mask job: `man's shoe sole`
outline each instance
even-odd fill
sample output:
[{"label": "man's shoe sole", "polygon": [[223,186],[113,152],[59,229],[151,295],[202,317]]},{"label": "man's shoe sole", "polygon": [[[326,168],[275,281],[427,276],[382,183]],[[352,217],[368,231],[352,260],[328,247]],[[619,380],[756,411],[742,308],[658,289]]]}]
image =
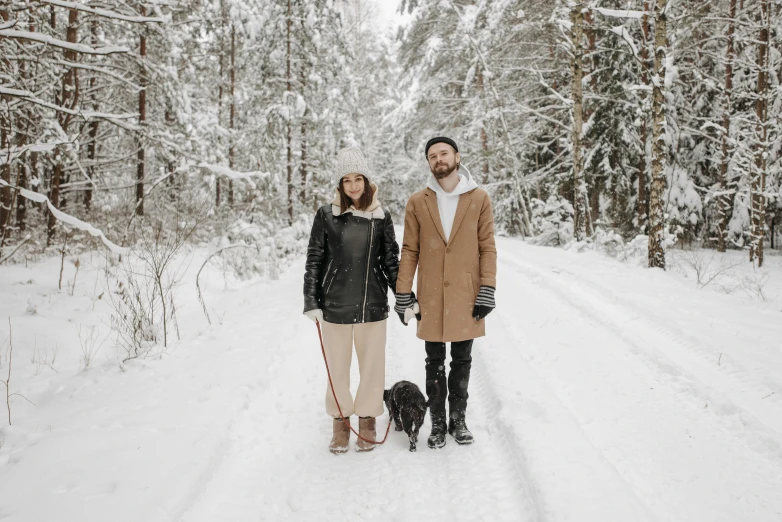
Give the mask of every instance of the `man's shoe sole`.
[{"label": "man's shoe sole", "polygon": [[432,444],[427,441],[427,444],[429,448],[434,449],[439,449],[445,446],[446,444],[445,440],[441,445],[436,445]]}]

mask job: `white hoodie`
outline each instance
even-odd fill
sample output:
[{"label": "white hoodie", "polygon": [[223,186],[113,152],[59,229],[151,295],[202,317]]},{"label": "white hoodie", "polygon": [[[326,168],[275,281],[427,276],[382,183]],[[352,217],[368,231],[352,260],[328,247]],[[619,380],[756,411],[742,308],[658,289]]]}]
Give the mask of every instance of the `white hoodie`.
[{"label": "white hoodie", "polygon": [[[459,172],[460,181],[453,191],[447,192],[441,187],[434,175],[431,175],[427,186],[433,190],[436,194],[440,217],[445,235],[449,240],[457,208],[460,195],[470,191],[478,187],[468,170],[462,166]],[[467,173],[462,175],[462,170]]]}]

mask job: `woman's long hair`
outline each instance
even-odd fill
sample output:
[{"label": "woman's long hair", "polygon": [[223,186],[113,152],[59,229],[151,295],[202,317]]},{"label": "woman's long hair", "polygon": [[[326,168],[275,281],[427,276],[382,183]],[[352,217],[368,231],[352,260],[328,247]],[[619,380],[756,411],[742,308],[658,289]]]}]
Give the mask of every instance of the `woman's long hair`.
[{"label": "woman's long hair", "polygon": [[[367,209],[371,204],[374,198],[375,190],[371,185],[368,178],[363,175],[365,189],[356,206],[356,210],[362,211]],[[340,198],[340,214],[344,213],[354,203],[351,199],[345,192],[343,186],[343,181],[341,178],[338,185],[338,190]]]}]

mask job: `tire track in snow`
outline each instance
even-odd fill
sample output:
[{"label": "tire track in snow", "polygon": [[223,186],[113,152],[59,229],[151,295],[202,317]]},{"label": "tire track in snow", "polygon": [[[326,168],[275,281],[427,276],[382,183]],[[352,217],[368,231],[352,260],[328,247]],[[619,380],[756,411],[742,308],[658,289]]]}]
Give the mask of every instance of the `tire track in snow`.
[{"label": "tire track in snow", "polygon": [[[524,476],[528,495],[535,500],[537,520],[633,520],[637,522],[657,520],[647,508],[632,487],[582,430],[579,421],[526,359],[518,337],[510,332],[507,326],[507,317],[513,312],[503,309],[501,304],[490,316],[487,337],[479,342],[482,351],[495,353],[483,357],[479,352],[474,364],[498,412],[497,423],[502,429],[503,441],[514,458],[519,474]],[[501,378],[511,368],[516,379]],[[513,294],[520,295],[522,288],[512,287]],[[500,344],[510,341],[508,347]]]},{"label": "tire track in snow", "polygon": [[[638,315],[629,314],[614,304],[584,291],[576,281],[567,286],[535,266],[514,258],[502,260],[531,279],[539,278],[551,292],[594,322],[601,325],[626,342],[638,356],[644,357],[659,368],[684,382],[691,383],[690,391],[706,402],[717,406],[724,415],[731,415],[741,411],[746,418],[741,420],[746,424],[752,424],[762,436],[761,440],[754,440],[753,445],[760,450],[771,447],[775,458],[782,460],[782,395],[769,395],[774,391],[752,379],[745,371],[721,365],[715,369],[711,357],[707,357],[703,348],[670,331],[663,325],[646,319],[644,311],[632,306]],[[687,355],[687,351],[695,351],[698,357],[697,361]],[[721,392],[726,388],[730,390],[730,397]],[[632,323],[632,330],[626,326]],[[596,310],[605,312],[599,315]]]},{"label": "tire track in snow", "polygon": [[[257,394],[264,391],[269,385],[269,380],[261,378],[251,387],[243,387],[245,392],[245,402],[236,414],[225,431],[225,436],[210,457],[200,476],[190,485],[187,493],[182,496],[170,513],[170,520],[183,520],[186,516],[197,504],[223,465],[227,457],[233,453],[239,441],[239,433],[254,402],[250,392]],[[259,314],[270,314],[275,318],[269,323],[278,324],[286,317],[284,311],[274,307],[274,304],[285,298],[286,292],[281,285],[268,284],[264,287],[269,290],[268,299],[261,310],[257,310]],[[266,375],[273,375],[283,362],[287,355],[284,351],[275,350],[270,361],[263,361],[268,363]],[[284,328],[270,329],[271,337],[266,337],[266,346],[280,344],[285,332]],[[249,344],[254,344],[259,338],[253,337]],[[284,275],[282,281],[286,280],[291,275]],[[256,345],[250,349],[263,349]]]},{"label": "tire track in snow", "polygon": [[[513,262],[528,274],[544,278],[547,284],[585,312],[604,321],[611,321],[619,334],[628,331],[622,324],[633,323],[652,330],[669,342],[656,343],[656,350],[679,364],[683,364],[702,381],[717,381],[720,387],[729,387],[737,405],[754,414],[756,418],[778,433],[782,435],[782,388],[773,382],[761,382],[736,360],[731,360],[730,364],[714,365],[715,353],[707,349],[702,342],[672,324],[668,324],[651,309],[643,309],[632,301],[617,295],[598,283],[588,279],[583,279],[563,268],[557,268],[571,277],[565,290],[565,282],[538,268],[515,257]],[[599,307],[610,312],[610,319],[589,312]],[[636,315],[628,314],[625,310],[633,310]],[[693,357],[685,356],[688,351]],[[673,344],[676,348],[666,348]],[[686,348],[685,352],[678,348]],[[767,397],[759,402],[761,397]]]},{"label": "tire track in snow", "polygon": [[534,484],[533,478],[530,474],[522,443],[509,424],[496,414],[502,407],[502,402],[497,393],[495,383],[491,382],[490,373],[485,370],[482,354],[474,352],[471,380],[472,386],[471,401],[476,394],[485,411],[496,413],[492,415],[485,415],[484,419],[490,419],[489,424],[484,428],[492,438],[497,438],[503,449],[503,453],[510,457],[507,461],[513,467],[520,489],[528,500],[526,508],[527,515],[531,521],[543,522],[547,521],[545,505]]},{"label": "tire track in snow", "polygon": [[[536,269],[524,270],[518,261],[501,257],[502,277],[511,280],[512,295],[526,295],[518,311],[538,320],[563,316],[567,318],[566,330],[544,322],[522,333],[517,320],[508,325],[515,337],[524,341],[521,348],[525,358],[562,398],[561,402],[581,424],[588,438],[644,501],[663,519],[688,519],[695,513],[712,520],[734,520],[751,512],[753,520],[771,520],[779,507],[778,489],[782,482],[775,440],[748,430],[743,416],[740,424],[723,413],[715,414],[703,409],[704,393],[701,386],[672,364],[654,357],[635,345],[637,341],[611,323],[548,282]],[[727,489],[722,493],[709,490],[714,487]],[[530,336],[540,344],[527,342]]]}]

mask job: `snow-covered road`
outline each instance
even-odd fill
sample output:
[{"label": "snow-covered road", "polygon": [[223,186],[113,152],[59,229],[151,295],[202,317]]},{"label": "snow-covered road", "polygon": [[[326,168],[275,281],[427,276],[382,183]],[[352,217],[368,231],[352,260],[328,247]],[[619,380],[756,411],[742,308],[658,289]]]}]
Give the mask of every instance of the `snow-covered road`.
[{"label": "snow-covered road", "polygon": [[[18,424],[47,423],[50,431],[31,437],[9,430],[10,445],[0,450],[0,519],[16,521],[169,521],[196,522],[268,520],[493,521],[777,521],[782,519],[782,322],[778,308],[707,290],[695,290],[673,275],[642,269],[599,256],[532,247],[514,239],[499,238],[497,309],[487,320],[488,335],[475,343],[467,418],[477,443],[461,448],[450,439],[443,450],[427,449],[428,417],[417,453],[408,453],[406,435],[392,431],[386,444],[369,453],[328,454],[331,424],[323,412],[325,374],[315,327],[301,315],[301,260],[275,281],[248,285],[232,290],[209,289],[212,307],[227,311],[221,325],[206,327],[195,305],[182,312],[194,325],[192,337],[166,359],[133,364],[123,374],[110,365],[58,380],[56,392],[40,390],[36,408],[20,409]],[[424,344],[392,314],[387,351],[387,386],[402,378],[424,385]],[[385,415],[377,423],[385,430]]]}]

